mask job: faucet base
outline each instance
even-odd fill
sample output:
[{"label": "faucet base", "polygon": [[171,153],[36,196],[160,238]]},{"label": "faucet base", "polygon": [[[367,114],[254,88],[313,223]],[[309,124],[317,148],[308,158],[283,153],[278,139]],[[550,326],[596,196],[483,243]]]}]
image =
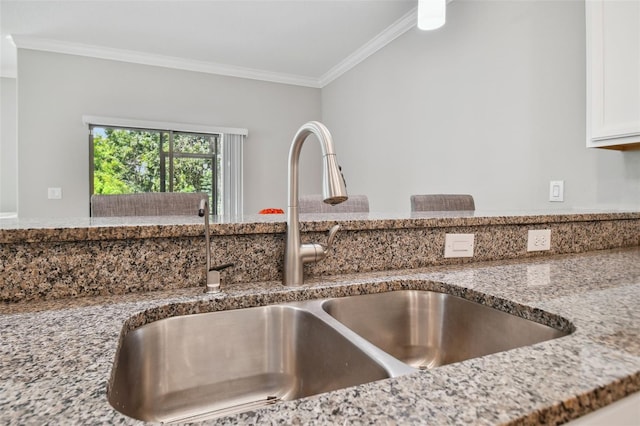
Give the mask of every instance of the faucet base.
[{"label": "faucet base", "polygon": [[207,285],[206,293],[209,294],[221,293],[220,286],[218,285]]},{"label": "faucet base", "polygon": [[210,294],[213,293],[220,293],[220,272],[216,270],[212,270],[207,272],[207,280],[206,293]]}]

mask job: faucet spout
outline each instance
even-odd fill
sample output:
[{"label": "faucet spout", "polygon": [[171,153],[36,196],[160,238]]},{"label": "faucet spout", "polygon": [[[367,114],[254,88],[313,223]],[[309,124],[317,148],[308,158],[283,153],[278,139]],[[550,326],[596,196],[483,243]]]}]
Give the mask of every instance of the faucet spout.
[{"label": "faucet spout", "polygon": [[[321,145],[323,160],[323,194],[324,202],[333,205],[346,201],[348,197],[344,180],[337,161],[333,144],[333,140],[329,131],[322,123],[312,121],[305,124],[298,130],[293,139],[289,154],[288,181],[287,239],[285,250],[285,254],[283,284],[289,286],[303,284],[303,264],[320,260],[326,255],[328,248],[320,244],[301,244],[298,207],[299,199],[299,159],[303,143],[309,135],[315,134]],[[335,235],[337,229],[331,232]]]},{"label": "faucet spout", "polygon": [[204,198],[200,200],[198,215],[200,217],[204,217],[204,230],[205,234],[206,254],[206,273],[208,274],[211,268],[211,261],[210,238],[209,215],[209,210],[208,201]]},{"label": "faucet spout", "polygon": [[205,199],[201,199],[199,207],[198,214],[200,217],[204,217],[205,239],[206,267],[205,271],[206,287],[206,293],[216,293],[220,291],[220,273],[214,268],[211,267],[211,256],[210,235],[209,216],[210,214],[208,201]]},{"label": "faucet spout", "polygon": [[206,282],[206,293],[216,293],[220,292],[220,271],[221,271],[229,267],[235,266],[234,263],[227,263],[215,266],[211,266],[211,248],[210,244],[209,209],[209,205],[207,199],[201,199],[199,206],[198,215],[204,218],[206,254],[206,268],[205,272]]}]

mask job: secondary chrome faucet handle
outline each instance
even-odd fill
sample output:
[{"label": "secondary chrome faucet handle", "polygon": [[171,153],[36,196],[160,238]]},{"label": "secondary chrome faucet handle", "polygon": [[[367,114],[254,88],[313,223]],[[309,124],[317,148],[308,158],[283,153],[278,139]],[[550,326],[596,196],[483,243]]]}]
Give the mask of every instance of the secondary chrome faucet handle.
[{"label": "secondary chrome faucet handle", "polygon": [[221,271],[225,269],[236,265],[233,263],[224,263],[226,264],[222,264],[214,266],[209,269],[212,271]]}]

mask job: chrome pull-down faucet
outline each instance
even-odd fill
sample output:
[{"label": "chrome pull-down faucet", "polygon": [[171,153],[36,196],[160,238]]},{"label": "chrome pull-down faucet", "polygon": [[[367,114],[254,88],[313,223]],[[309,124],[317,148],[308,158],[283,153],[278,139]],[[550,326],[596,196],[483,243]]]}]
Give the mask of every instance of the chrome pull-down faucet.
[{"label": "chrome pull-down faucet", "polygon": [[303,125],[294,136],[289,153],[288,186],[287,234],[285,252],[283,283],[288,286],[299,285],[303,283],[303,263],[316,262],[324,258],[331,247],[340,225],[335,225],[330,231],[327,245],[314,243],[308,244],[301,244],[298,206],[299,200],[298,186],[299,176],[298,166],[301,149],[304,142],[310,134],[314,134],[320,142],[323,156],[323,194],[324,202],[333,205],[346,201],[348,197],[344,180],[338,165],[330,132],[322,123],[312,121]]}]

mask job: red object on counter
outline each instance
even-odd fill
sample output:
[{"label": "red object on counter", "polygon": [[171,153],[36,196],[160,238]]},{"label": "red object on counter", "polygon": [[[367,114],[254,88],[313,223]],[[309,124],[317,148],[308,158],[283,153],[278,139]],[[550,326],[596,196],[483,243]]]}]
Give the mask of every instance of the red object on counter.
[{"label": "red object on counter", "polygon": [[284,214],[284,212],[282,209],[276,208],[267,208],[259,211],[259,214]]}]

